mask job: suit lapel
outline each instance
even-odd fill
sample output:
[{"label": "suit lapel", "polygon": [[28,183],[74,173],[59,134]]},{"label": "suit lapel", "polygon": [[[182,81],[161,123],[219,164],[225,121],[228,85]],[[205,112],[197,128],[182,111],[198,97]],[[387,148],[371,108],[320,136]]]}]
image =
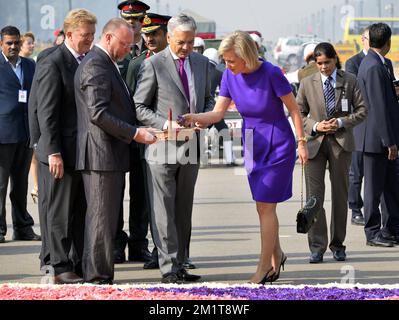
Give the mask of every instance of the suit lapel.
[{"label": "suit lapel", "polygon": [[13,70],[9,62],[5,60],[5,59],[2,52],[0,52],[0,62],[3,66],[4,71],[16,82],[21,86],[20,82],[17,76]]},{"label": "suit lapel", "polygon": [[164,60],[166,68],[170,75],[172,79],[183,95],[185,98],[185,92],[179,75],[177,71],[176,65],[168,47],[164,50]]},{"label": "suit lapel", "polygon": [[[193,54],[190,57],[191,66],[191,70],[194,80],[194,85],[196,98],[195,101],[198,102],[198,94],[199,90],[202,80],[200,77],[202,76],[201,70],[199,69],[199,65],[198,61]],[[198,110],[197,105],[195,106],[196,112],[198,112]]]},{"label": "suit lapel", "polygon": [[321,112],[324,116],[324,118],[327,118],[327,114],[324,94],[323,88],[323,84],[321,79],[321,75],[319,72],[313,75],[313,80],[314,84],[313,88],[315,88],[316,101],[320,101],[320,110]]},{"label": "suit lapel", "polygon": [[99,48],[95,46],[94,46],[92,50],[95,50],[95,52],[104,58],[110,65],[110,67],[120,83],[123,88],[123,90],[128,98],[131,103],[133,101],[131,96],[130,91],[127,86],[118,70],[117,71],[116,67],[111,59],[104,51]]},{"label": "suit lapel", "polygon": [[60,49],[63,55],[65,64],[68,69],[72,71],[72,73],[75,73],[76,69],[77,69],[79,64],[78,63],[73,55],[63,43],[60,47]]}]

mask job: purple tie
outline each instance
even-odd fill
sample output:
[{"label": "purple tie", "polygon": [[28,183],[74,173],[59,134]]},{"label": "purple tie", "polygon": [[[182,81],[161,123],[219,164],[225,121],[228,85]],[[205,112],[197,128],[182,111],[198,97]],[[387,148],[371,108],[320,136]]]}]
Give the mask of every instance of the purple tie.
[{"label": "purple tie", "polygon": [[188,101],[190,105],[190,96],[188,78],[186,72],[184,68],[184,64],[185,58],[180,58],[179,61],[179,74],[183,85],[187,100],[189,100]]}]

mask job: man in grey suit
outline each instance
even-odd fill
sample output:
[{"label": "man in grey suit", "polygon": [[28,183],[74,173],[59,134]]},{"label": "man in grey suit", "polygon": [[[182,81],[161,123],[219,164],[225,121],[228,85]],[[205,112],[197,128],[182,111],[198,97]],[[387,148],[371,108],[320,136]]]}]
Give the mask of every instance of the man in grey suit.
[{"label": "man in grey suit", "polygon": [[[134,100],[136,104],[138,120],[147,125],[160,129],[167,129],[168,110],[172,110],[174,120],[180,115],[188,113],[198,113],[213,110],[214,100],[210,92],[210,82],[209,61],[206,57],[193,52],[193,47],[196,29],[195,21],[187,15],[181,14],[170,19],[168,23],[168,40],[169,46],[157,54],[144,61],[137,84]],[[197,281],[200,277],[188,273],[183,267],[184,259],[190,236],[194,189],[198,173],[199,165],[197,157],[197,142],[195,134],[193,139],[186,143],[171,140],[158,143],[154,151],[151,145],[146,156],[148,168],[148,181],[151,210],[151,219],[154,241],[159,253],[159,263],[163,283],[175,283],[185,281]],[[167,158],[159,161],[150,157],[158,151],[158,155],[168,153]],[[187,153],[190,158],[187,162]]]},{"label": "man in grey suit", "polygon": [[146,128],[136,128],[135,107],[129,91],[119,72],[117,62],[122,60],[130,50],[133,43],[133,33],[128,23],[121,18],[113,18],[104,27],[100,42],[94,46],[76,71],[74,83],[78,125],[77,134],[77,154],[76,169],[82,171],[85,193],[87,201],[84,242],[83,263],[83,274],[85,281],[100,284],[112,284],[114,276],[114,263],[113,250],[121,201],[125,172],[129,171],[129,144],[134,140],[139,143],[153,143],[157,140]]}]

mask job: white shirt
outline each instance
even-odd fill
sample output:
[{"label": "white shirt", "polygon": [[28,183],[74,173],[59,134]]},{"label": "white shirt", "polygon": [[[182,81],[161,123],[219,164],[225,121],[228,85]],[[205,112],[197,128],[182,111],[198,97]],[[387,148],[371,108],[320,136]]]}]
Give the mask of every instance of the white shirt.
[{"label": "white shirt", "polygon": [[[195,105],[196,107],[196,96],[194,82],[194,76],[191,69],[189,57],[187,57],[184,62],[184,69],[186,72],[188,80],[190,95],[190,103],[189,101],[190,112],[194,111],[196,110]],[[174,53],[172,51],[169,45],[169,49],[173,58],[174,59],[177,70],[179,73],[179,60],[180,58]]]},{"label": "white shirt", "polygon": [[23,85],[23,78],[24,80],[22,68],[21,64],[22,60],[19,56],[18,58],[15,66],[12,64],[4,54],[2,51],[2,54],[6,61],[7,62],[9,63],[12,69],[16,75],[19,80],[20,84],[21,84],[21,89]]},{"label": "white shirt", "polygon": [[64,42],[66,47],[71,53],[74,57],[78,63],[79,64],[82,62],[77,58],[81,56],[82,56],[82,55],[76,52],[73,48],[68,45],[68,40],[64,40],[66,41]]},{"label": "white shirt", "polygon": [[[323,84],[323,90],[325,85],[326,80],[330,77],[332,78],[332,82],[330,79],[330,82],[334,89],[336,88],[337,69],[335,69],[333,73],[329,76],[325,76],[324,74],[320,73],[322,82]],[[337,119],[338,125],[338,126],[340,129],[343,125],[343,121],[339,118]],[[313,127],[313,132],[317,133],[317,131],[316,129],[319,123],[317,121]]]}]

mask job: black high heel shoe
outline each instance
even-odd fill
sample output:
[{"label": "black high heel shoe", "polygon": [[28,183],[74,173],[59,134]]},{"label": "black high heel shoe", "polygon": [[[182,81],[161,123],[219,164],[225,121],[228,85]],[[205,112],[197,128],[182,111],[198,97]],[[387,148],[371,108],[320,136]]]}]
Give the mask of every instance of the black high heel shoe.
[{"label": "black high heel shoe", "polygon": [[282,253],[281,260],[280,264],[277,270],[273,275],[274,276],[272,280],[272,282],[273,282],[279,279],[281,267],[284,271],[284,266],[287,259],[287,255],[286,257],[284,253]]},{"label": "black high heel shoe", "polygon": [[257,284],[260,284],[265,285],[266,282],[270,282],[270,285],[273,281],[274,276],[275,278],[275,273],[270,274],[270,272],[272,272],[274,270],[272,266],[266,273],[262,280]]}]

